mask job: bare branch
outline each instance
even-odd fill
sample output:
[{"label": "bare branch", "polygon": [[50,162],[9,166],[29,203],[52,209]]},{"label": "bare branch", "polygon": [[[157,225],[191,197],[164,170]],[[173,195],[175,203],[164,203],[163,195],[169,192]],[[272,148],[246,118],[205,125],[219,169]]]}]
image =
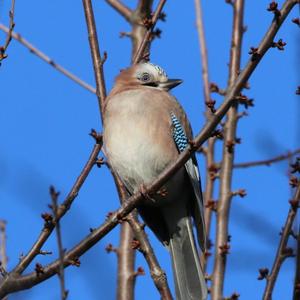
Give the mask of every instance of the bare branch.
[{"label": "bare branch", "polygon": [[131,22],[131,17],[133,12],[125,5],[118,0],[106,0],[106,2],[110,5],[118,12],[129,22]]},{"label": "bare branch", "polygon": [[9,27],[7,33],[6,40],[4,46],[0,47],[0,62],[7,57],[6,51],[11,41],[12,37],[12,33],[15,25],[14,20],[15,2],[15,0],[12,0],[11,3],[11,8],[9,12],[9,19],[10,19],[9,23]]},{"label": "bare branch", "polygon": [[52,185],[50,188],[50,194],[52,201],[52,210],[53,212],[56,231],[58,248],[59,254],[59,262],[60,260],[59,266],[59,270],[58,274],[60,283],[61,295],[61,300],[63,300],[67,299],[68,292],[65,288],[64,269],[64,251],[62,243],[62,239],[61,235],[60,224],[58,217],[58,206],[57,204],[59,193],[58,191],[57,193],[55,189]]},{"label": "bare branch", "polygon": [[[215,147],[216,138],[209,138],[207,142],[207,152],[205,157],[206,159],[206,181],[205,179],[206,184],[204,193],[205,213],[204,211],[205,222],[206,234],[207,240],[209,240],[211,224],[211,221],[213,209],[209,206],[210,200],[211,202],[213,198],[214,188],[214,184],[216,177],[215,178],[215,173],[210,170],[211,166],[215,165],[214,159]],[[207,247],[204,258],[204,269],[206,269],[207,263],[207,259],[209,256],[209,247]]]},{"label": "bare branch", "polygon": [[[198,37],[201,55],[202,71],[202,77],[204,89],[204,103],[205,103],[209,102],[210,98],[210,88],[208,70],[208,59],[206,43],[204,28],[203,19],[202,13],[201,0],[195,0],[196,22],[197,29],[198,33]],[[206,113],[208,113],[207,117],[209,117],[210,113],[211,112],[208,108]]]},{"label": "bare branch", "polygon": [[[136,55],[139,48],[143,41],[145,35],[148,29],[146,25],[148,20],[151,20],[151,16],[152,10],[153,0],[139,0],[136,9],[133,11],[131,19],[132,31],[131,30],[132,49],[131,62],[133,62],[134,58]],[[150,52],[150,47],[152,40],[150,35],[149,42],[148,44],[147,44],[144,52]]]},{"label": "bare branch", "polygon": [[296,150],[290,152],[290,151],[285,154],[273,157],[273,158],[265,160],[251,161],[253,162],[238,163],[234,164],[234,168],[244,168],[260,166],[269,166],[274,163],[281,162],[281,161],[289,159],[296,155],[300,153],[300,149],[296,149]]},{"label": "bare branch", "polygon": [[[120,242],[117,253],[118,257],[117,287],[117,300],[129,300],[134,299],[134,288],[136,280],[136,276],[134,276],[135,260],[135,251],[132,247],[132,241],[134,237],[132,229],[127,222],[121,222]],[[114,171],[110,168],[112,174],[117,188],[120,201],[121,204],[124,204],[126,200],[129,196],[125,187],[120,179]],[[136,213],[134,217],[132,212],[128,215],[135,219],[136,217]]]},{"label": "bare branch", "polygon": [[272,294],[278,274],[280,269],[283,262],[287,257],[292,255],[291,251],[287,247],[288,240],[291,232],[292,226],[298,210],[300,203],[300,185],[299,183],[295,194],[293,200],[290,201],[291,206],[288,213],[285,225],[282,232],[280,241],[272,268],[271,273],[265,277],[267,282],[262,300],[272,300]]},{"label": "bare branch", "polygon": [[[29,50],[29,51],[37,56],[47,63],[55,69],[60,72],[67,77],[84,88],[88,90],[93,93],[97,93],[96,92],[95,88],[90,85],[82,80],[78,77],[73,74],[60,65],[58,64],[44,53],[34,46],[20,35],[19,33],[11,32],[12,38],[13,38],[19,42]],[[0,24],[0,30],[1,30],[7,33],[9,32],[9,28],[2,24]]]},{"label": "bare branch", "polygon": [[[223,251],[224,247],[230,247],[228,240],[228,232],[229,214],[232,195],[231,190],[232,173],[234,157],[234,151],[229,151],[228,146],[229,142],[236,141],[237,113],[237,109],[238,103],[235,103],[230,109],[227,114],[227,119],[224,128],[223,154],[220,173],[220,183],[219,198],[217,212],[217,227],[215,245],[215,256],[211,290],[212,300],[218,300],[223,298],[223,288],[227,257],[228,251]],[[237,0],[232,4],[234,9],[232,34],[229,73],[229,79],[227,91],[232,86],[237,79],[240,68],[240,60],[242,43],[243,29],[244,0]]]},{"label": "bare branch", "polygon": [[133,238],[133,234],[132,229],[127,222],[122,222],[121,230],[120,235],[120,243],[118,249],[118,260],[117,283],[117,300],[125,300],[134,299],[134,289],[136,278],[133,274],[134,274],[135,252],[132,248],[131,245]]},{"label": "bare branch", "polygon": [[166,0],[160,0],[160,2],[159,2],[156,10],[152,18],[151,23],[138,50],[137,51],[133,60],[133,64],[139,63],[138,62],[142,59],[143,59],[145,49],[148,43],[150,42],[151,36],[152,31],[155,26],[158,19],[165,3],[166,3]]},{"label": "bare branch", "polygon": [[148,264],[150,271],[151,276],[155,285],[157,289],[161,295],[161,299],[167,300],[171,300],[173,299],[169,288],[165,272],[161,268],[157,259],[155,255],[152,247],[147,237],[141,224],[135,219],[130,214],[126,219],[130,225],[134,232],[136,238],[138,242],[138,248],[144,256],[144,257]]},{"label": "bare branch", "polygon": [[[205,36],[203,18],[202,13],[201,0],[195,0],[196,22],[197,27],[201,58],[202,68],[202,78],[204,89],[204,102],[206,109],[206,117],[208,121],[212,116],[212,111],[207,104],[211,102],[210,93],[211,93],[209,81],[208,66],[208,59]],[[204,195],[205,211],[205,219],[206,235],[208,240],[210,230],[212,209],[206,206],[211,200],[213,196],[214,184],[215,177],[211,176],[209,169],[214,163],[214,147],[216,139],[211,137],[207,142],[206,157],[206,183]],[[206,267],[207,259],[204,259],[204,270]],[[208,258],[207,254],[204,258]]]},{"label": "bare branch", "polygon": [[104,57],[102,60],[100,53],[98,40],[95,22],[93,10],[91,0],[83,0],[84,11],[87,25],[89,42],[90,46],[91,54],[93,62],[94,72],[96,84],[96,92],[98,100],[99,109],[101,120],[103,119],[103,112],[104,104],[106,96],[106,90],[103,71],[103,65],[106,58],[106,53],[104,53]]},{"label": "bare branch", "polygon": [[[95,145],[86,164],[82,170],[71,190],[67,196],[64,201],[60,206],[58,211],[57,220],[60,220],[70,208],[74,200],[78,196],[79,191],[86,179],[91,170],[94,165],[98,155],[102,147],[102,142]],[[54,223],[47,223],[42,230],[37,240],[34,244],[29,252],[21,259],[20,263],[16,266],[12,272],[14,274],[21,274],[38,254],[40,253],[42,247],[52,232],[54,228]]]},{"label": "bare branch", "polygon": [[[128,215],[125,219],[128,222],[122,222],[121,235],[121,243],[118,252],[119,261],[118,264],[118,299],[132,299],[134,298],[129,296],[134,294],[129,292],[134,288],[134,282],[130,281],[135,279],[136,275],[130,280],[128,273],[132,276],[133,264],[131,263],[132,259],[132,251],[133,249],[132,244],[133,238],[132,231],[139,244],[139,249],[144,256],[149,267],[151,276],[158,291],[161,295],[162,299],[168,300],[172,299],[171,293],[169,289],[167,279],[165,273],[161,268],[143,228],[138,221],[136,212],[134,211]],[[128,198],[128,194],[120,178],[111,170],[118,190],[119,196],[124,205],[124,201]],[[130,225],[131,230],[127,233],[128,228],[124,229],[124,224]],[[127,250],[130,244],[131,252]],[[123,246],[125,249],[121,250]]]}]

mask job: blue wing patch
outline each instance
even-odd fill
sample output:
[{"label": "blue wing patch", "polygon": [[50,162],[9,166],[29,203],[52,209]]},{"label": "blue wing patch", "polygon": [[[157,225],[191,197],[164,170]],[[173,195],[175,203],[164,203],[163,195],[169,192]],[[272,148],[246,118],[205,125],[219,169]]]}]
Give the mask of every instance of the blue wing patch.
[{"label": "blue wing patch", "polygon": [[179,152],[183,152],[187,146],[188,144],[188,140],[185,133],[183,128],[180,122],[174,114],[175,113],[171,113],[171,118],[173,126],[174,126],[173,131],[173,138],[177,147],[179,151]]}]

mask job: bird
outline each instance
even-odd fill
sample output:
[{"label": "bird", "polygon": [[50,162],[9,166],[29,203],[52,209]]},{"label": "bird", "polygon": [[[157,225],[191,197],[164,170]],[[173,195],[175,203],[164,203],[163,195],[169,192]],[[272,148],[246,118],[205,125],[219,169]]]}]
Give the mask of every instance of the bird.
[{"label": "bird", "polygon": [[[164,169],[177,159],[179,154],[184,151],[193,138],[191,126],[186,114],[176,98],[168,92],[183,81],[178,79],[169,79],[166,73],[160,66],[147,62],[141,62],[121,71],[115,79],[115,83],[105,102],[103,116],[103,137],[105,153],[109,165],[119,177],[129,193],[133,194],[141,188],[155,180]],[[185,165],[179,169],[157,193],[145,198],[137,208],[145,223],[168,250],[171,257],[175,290],[177,300],[205,300],[207,296],[207,287],[203,270],[200,261],[200,254],[204,252],[206,241],[205,237],[204,208],[199,173],[196,158],[194,154]],[[194,232],[194,226],[196,229],[197,243]]]}]

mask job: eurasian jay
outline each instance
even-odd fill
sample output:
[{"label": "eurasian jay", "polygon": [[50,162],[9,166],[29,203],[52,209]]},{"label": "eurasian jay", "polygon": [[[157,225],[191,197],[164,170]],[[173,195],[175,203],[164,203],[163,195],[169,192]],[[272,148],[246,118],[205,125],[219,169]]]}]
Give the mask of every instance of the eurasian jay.
[{"label": "eurasian jay", "polygon": [[[123,71],[116,78],[114,87],[106,100],[104,111],[104,145],[109,164],[122,180],[128,191],[132,194],[139,190],[140,186],[150,184],[169,164],[173,162],[184,149],[192,138],[192,131],[186,115],[179,103],[168,91],[182,82],[181,80],[170,80],[162,68],[151,63],[139,63]],[[207,298],[207,288],[198,253],[205,250],[205,231],[203,211],[203,202],[199,176],[196,159],[193,155],[187,162],[168,182],[163,188],[167,192],[155,194],[151,199],[146,199],[137,209],[145,222],[168,250],[171,256],[177,300],[202,300]],[[195,225],[200,248],[196,246],[192,223]]]}]

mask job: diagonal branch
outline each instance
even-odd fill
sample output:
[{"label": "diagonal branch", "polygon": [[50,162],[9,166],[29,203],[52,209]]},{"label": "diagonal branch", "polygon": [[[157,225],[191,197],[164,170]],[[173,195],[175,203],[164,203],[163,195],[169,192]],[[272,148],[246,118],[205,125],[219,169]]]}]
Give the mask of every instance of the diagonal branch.
[{"label": "diagonal branch", "polygon": [[[91,170],[94,165],[98,155],[102,147],[102,140],[94,146],[94,147],[87,162],[81,172],[74,184],[71,190],[61,205],[57,213],[57,220],[60,220],[66,213],[70,208],[74,200],[77,196],[82,186]],[[44,228],[42,230],[37,240],[34,244],[31,249],[22,259],[12,272],[14,274],[21,274],[38,254],[40,253],[42,247],[51,234],[54,228],[54,224],[45,222]]]},{"label": "diagonal branch", "polygon": [[281,161],[289,159],[296,155],[300,153],[300,149],[295,149],[297,150],[287,152],[286,154],[281,154],[283,155],[276,156],[270,159],[264,160],[253,161],[249,162],[239,163],[234,164],[233,168],[245,168],[259,166],[269,166],[274,163],[281,162]]},{"label": "diagonal branch", "polygon": [[300,298],[300,226],[298,225],[299,227],[297,237],[296,263],[296,267],[294,284],[293,299],[294,300],[296,300]]},{"label": "diagonal branch", "polygon": [[148,264],[150,271],[151,276],[155,285],[161,296],[161,299],[168,300],[173,300],[168,284],[167,279],[165,272],[161,268],[157,259],[155,255],[152,247],[143,228],[139,222],[130,214],[125,218],[130,225],[138,242],[138,247],[141,252],[144,256],[145,259]]},{"label": "diagonal branch", "polygon": [[271,273],[266,276],[267,283],[262,300],[272,300],[272,294],[278,274],[282,264],[287,257],[292,255],[287,247],[288,240],[291,232],[293,223],[297,213],[297,211],[300,205],[300,183],[299,183],[293,199],[290,202],[291,206],[288,213],[284,227],[282,232],[280,241],[272,268]]},{"label": "diagonal branch", "polygon": [[52,202],[52,206],[51,206],[53,213],[54,217],[55,229],[56,229],[57,241],[59,256],[59,260],[60,260],[58,276],[59,276],[61,295],[61,300],[65,300],[67,298],[68,292],[65,288],[65,284],[64,267],[63,262],[64,264],[64,251],[63,247],[61,234],[60,223],[58,217],[58,207],[57,202],[59,194],[59,192],[56,192],[55,188],[52,185],[50,188],[50,194]]},{"label": "diagonal branch", "polygon": [[[67,77],[84,88],[88,90],[93,93],[97,93],[96,92],[95,88],[90,85],[79,78],[57,63],[25,39],[18,33],[12,32],[11,34],[13,39],[17,40],[20,43],[27,48],[30,52],[34,54],[47,63],[55,69],[60,72]],[[0,30],[1,30],[7,33],[9,32],[9,28],[2,24],[0,24]]]}]

